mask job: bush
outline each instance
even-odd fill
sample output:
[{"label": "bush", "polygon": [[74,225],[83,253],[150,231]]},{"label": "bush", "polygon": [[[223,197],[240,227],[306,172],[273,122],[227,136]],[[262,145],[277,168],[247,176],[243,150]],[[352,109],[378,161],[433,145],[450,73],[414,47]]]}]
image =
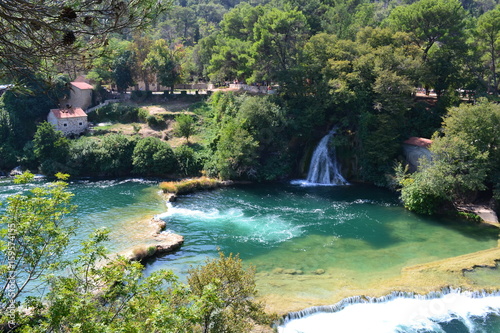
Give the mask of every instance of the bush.
[{"label": "bush", "polygon": [[189,138],[194,132],[194,121],[193,117],[188,114],[181,114],[175,117],[176,122],[174,126],[174,131],[175,135],[181,137],[185,137],[187,142],[189,142]]},{"label": "bush", "polygon": [[104,137],[100,143],[96,153],[97,157],[97,163],[99,166],[98,171],[100,176],[119,176],[128,175],[132,169],[132,159],[131,157],[137,142],[136,138],[119,134],[112,134]]},{"label": "bush", "polygon": [[179,173],[185,176],[196,175],[201,171],[201,164],[195,154],[194,150],[189,147],[185,145],[183,145],[174,150],[177,163],[179,169]]},{"label": "bush", "polygon": [[161,116],[157,115],[149,115],[146,119],[147,124],[152,128],[164,128],[166,124],[164,120]]},{"label": "bush", "polygon": [[134,106],[117,103],[113,103],[102,107],[98,109],[93,112],[89,113],[88,120],[92,122],[105,122],[109,121],[116,122],[128,123],[135,122],[139,121],[139,111],[140,109]]},{"label": "bush", "polygon": [[149,176],[163,176],[174,171],[176,166],[176,160],[173,152],[170,146],[165,142],[153,137],[146,137],[148,138],[141,139],[134,148],[132,156],[132,161],[134,169],[134,173]]},{"label": "bush", "polygon": [[194,294],[200,297],[206,295],[207,291],[212,291],[214,299],[218,300],[207,303],[202,320],[203,332],[251,332],[254,324],[262,324],[271,322],[271,316],[265,314],[263,304],[254,300],[257,293],[255,282],[255,269],[252,267],[248,269],[244,269],[241,260],[238,255],[234,256],[231,254],[227,257],[220,251],[219,258],[207,260],[204,266],[190,269],[188,279],[188,283],[191,290]]},{"label": "bush", "polygon": [[149,111],[145,109],[141,108],[138,111],[138,118],[140,122],[146,122],[149,115]]}]

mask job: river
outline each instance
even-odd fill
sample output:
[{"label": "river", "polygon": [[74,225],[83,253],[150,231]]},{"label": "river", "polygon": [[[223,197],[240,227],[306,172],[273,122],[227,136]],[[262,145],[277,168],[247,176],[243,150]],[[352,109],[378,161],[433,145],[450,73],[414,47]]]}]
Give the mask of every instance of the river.
[{"label": "river", "polygon": [[[409,267],[497,247],[499,233],[497,228],[475,225],[465,220],[423,217],[404,210],[394,193],[376,187],[360,185],[340,186],[304,186],[285,183],[261,185],[242,185],[184,196],[168,207],[159,192],[155,182],[132,179],[123,180],[71,182],[69,188],[75,195],[74,202],[78,207],[76,214],[81,223],[68,255],[77,255],[79,244],[94,228],[107,227],[112,230],[108,247],[111,252],[122,251],[149,238],[143,231],[143,223],[155,215],[167,221],[167,229],[185,237],[185,245],[176,252],[147,263],[145,270],[146,274],[158,269],[169,268],[182,278],[191,266],[202,264],[207,257],[216,257],[218,249],[226,253],[239,253],[245,264],[256,266],[257,283],[260,294],[270,310],[282,313],[299,310],[312,306],[333,304],[348,296],[363,295],[380,297],[395,290],[425,292],[446,286],[500,289],[500,276],[497,269],[464,274],[441,273],[433,275],[401,274]],[[0,184],[0,201],[33,185],[14,185],[5,181]]]}]

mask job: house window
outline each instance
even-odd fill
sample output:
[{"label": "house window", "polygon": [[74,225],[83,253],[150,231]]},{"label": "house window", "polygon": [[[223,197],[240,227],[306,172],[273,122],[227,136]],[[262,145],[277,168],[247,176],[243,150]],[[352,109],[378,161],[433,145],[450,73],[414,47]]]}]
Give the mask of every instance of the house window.
[{"label": "house window", "polygon": [[79,126],[82,126],[84,124],[81,122],[79,122]]},{"label": "house window", "polygon": [[68,124],[67,123],[63,123],[63,125],[65,128]]}]

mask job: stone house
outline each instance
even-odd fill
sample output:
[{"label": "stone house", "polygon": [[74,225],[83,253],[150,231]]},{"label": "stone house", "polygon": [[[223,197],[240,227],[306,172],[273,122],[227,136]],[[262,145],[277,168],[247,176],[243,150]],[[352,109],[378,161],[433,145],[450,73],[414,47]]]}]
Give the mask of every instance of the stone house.
[{"label": "stone house", "polygon": [[92,102],[93,86],[85,82],[79,82],[73,81],[75,82],[70,82],[70,95],[69,100],[63,101],[62,105],[66,104],[67,106],[75,108],[80,108],[85,110],[91,106]]},{"label": "stone house", "polygon": [[78,108],[72,107],[73,108],[57,109],[51,109],[47,118],[48,122],[54,125],[56,129],[62,131],[66,135],[78,135],[82,133],[86,130],[88,126],[87,115],[82,108]]},{"label": "stone house", "polygon": [[409,165],[409,171],[413,172],[417,171],[420,164],[420,159],[423,158],[430,160],[432,159],[432,154],[428,148],[432,145],[432,140],[425,138],[415,137],[411,137],[403,142],[403,150],[407,161]]}]

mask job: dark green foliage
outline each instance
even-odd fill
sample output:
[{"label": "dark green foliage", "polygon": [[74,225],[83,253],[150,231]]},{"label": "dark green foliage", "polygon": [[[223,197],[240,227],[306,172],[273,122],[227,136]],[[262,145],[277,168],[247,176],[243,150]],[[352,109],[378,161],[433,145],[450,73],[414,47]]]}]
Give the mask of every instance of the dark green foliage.
[{"label": "dark green foliage", "polygon": [[102,159],[100,156],[102,151],[100,148],[100,141],[92,138],[82,137],[74,141],[70,145],[68,166],[71,170],[71,174],[78,176],[84,175],[91,176],[97,176],[101,175],[101,166],[100,162]]},{"label": "dark green foliage", "polygon": [[137,122],[140,120],[139,113],[141,109],[135,106],[119,103],[111,103],[96,110],[88,114],[88,120],[95,123],[104,122],[115,122],[128,123]]},{"label": "dark green foliage", "polygon": [[202,166],[199,158],[197,153],[193,149],[186,145],[178,146],[174,151],[175,156],[177,163],[179,175],[180,174],[183,176],[198,176],[201,170]]},{"label": "dark green foliage", "polygon": [[41,171],[46,175],[51,176],[60,171],[67,171],[64,165],[66,162],[68,155],[70,141],[63,135],[62,131],[56,131],[53,125],[47,122],[43,122],[38,127],[33,140],[33,150],[36,158],[41,165]]},{"label": "dark green foliage", "polygon": [[233,179],[235,178],[269,180],[285,177],[290,169],[288,165],[282,165],[281,168],[272,170],[272,166],[278,161],[288,163],[287,143],[288,139],[286,129],[285,110],[274,103],[267,97],[253,97],[245,95],[237,96],[231,93],[215,93],[210,100],[211,112],[211,122],[206,132],[210,134],[208,146],[212,152],[212,156],[207,156],[205,168],[210,175]]},{"label": "dark green foliage", "polygon": [[132,69],[134,64],[133,63],[133,52],[130,50],[125,50],[113,61],[112,65],[113,77],[119,92],[124,92],[129,87],[133,86],[134,84]]},{"label": "dark green foliage", "polygon": [[136,139],[131,137],[120,134],[112,134],[103,137],[100,143],[97,155],[97,159],[99,166],[99,173],[103,176],[122,176],[130,174],[133,166],[132,161],[132,156],[136,143]]},{"label": "dark green foliage", "polygon": [[0,170],[9,170],[17,166],[18,161],[17,157],[17,153],[13,146],[8,142],[5,142],[0,144]]},{"label": "dark green foliage", "polygon": [[155,128],[160,129],[165,128],[166,124],[166,123],[162,116],[160,115],[148,115],[146,119],[147,124],[152,128]]},{"label": "dark green foliage", "polygon": [[174,171],[176,167],[176,158],[170,146],[165,142],[157,138],[152,137],[148,137],[143,139],[139,140],[133,151],[132,158],[134,169],[134,173],[149,176],[164,176]]},{"label": "dark green foliage", "polygon": [[6,131],[1,127],[8,126],[9,135],[9,139],[16,149],[21,149],[27,141],[31,140],[36,130],[37,123],[46,120],[49,110],[57,107],[60,98],[68,95],[69,91],[65,85],[67,79],[62,76],[57,78],[53,83],[49,84],[29,73],[25,73],[21,88],[7,90],[0,98],[0,136]]}]

